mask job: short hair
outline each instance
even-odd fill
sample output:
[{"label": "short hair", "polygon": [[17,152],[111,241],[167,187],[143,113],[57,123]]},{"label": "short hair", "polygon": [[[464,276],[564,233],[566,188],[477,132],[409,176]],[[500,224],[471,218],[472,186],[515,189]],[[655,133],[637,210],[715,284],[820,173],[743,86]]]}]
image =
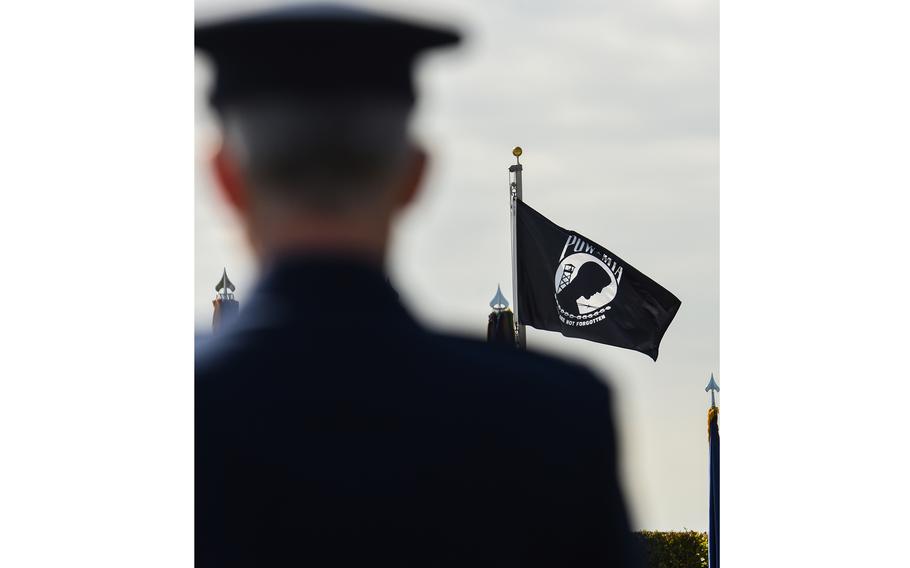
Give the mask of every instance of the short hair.
[{"label": "short hair", "polygon": [[360,200],[367,199],[403,169],[409,154],[408,124],[411,107],[409,101],[393,98],[347,96],[328,98],[253,99],[226,106],[221,113],[226,148],[239,163],[254,193],[264,198],[326,211],[348,210]]}]

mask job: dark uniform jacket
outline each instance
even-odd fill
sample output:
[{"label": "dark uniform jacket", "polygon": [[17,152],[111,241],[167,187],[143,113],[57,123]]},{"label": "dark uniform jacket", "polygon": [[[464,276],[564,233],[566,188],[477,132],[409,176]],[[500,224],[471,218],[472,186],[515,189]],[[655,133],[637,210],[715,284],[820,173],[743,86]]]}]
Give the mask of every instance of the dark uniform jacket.
[{"label": "dark uniform jacket", "polygon": [[629,526],[617,479],[615,437],[608,389],[586,369],[545,356],[427,332],[411,318],[380,271],[351,261],[296,257],[272,266],[232,327],[197,351],[195,399],[196,416],[196,566],[629,566],[632,562]]}]

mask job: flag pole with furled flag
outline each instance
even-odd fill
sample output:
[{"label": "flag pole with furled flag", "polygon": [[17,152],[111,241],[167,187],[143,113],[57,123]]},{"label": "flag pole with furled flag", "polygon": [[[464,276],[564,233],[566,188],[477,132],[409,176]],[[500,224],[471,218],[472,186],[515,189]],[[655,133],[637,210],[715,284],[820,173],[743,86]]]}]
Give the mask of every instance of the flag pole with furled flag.
[{"label": "flag pole with furled flag", "polygon": [[515,347],[516,343],[516,339],[513,314],[509,307],[509,302],[502,293],[500,286],[497,286],[497,291],[493,298],[489,304],[493,311],[489,315],[487,333],[487,342]]},{"label": "flag pole with furled flag", "polygon": [[719,568],[719,439],[718,420],[719,408],[716,404],[715,397],[715,392],[719,392],[719,387],[712,374],[709,382],[705,389],[711,396],[711,405],[708,411],[709,463],[709,568]]},{"label": "flag pole with furled flag", "polygon": [[234,298],[235,285],[231,282],[226,273],[226,268],[224,268],[222,277],[215,286],[216,296],[212,303],[214,308],[212,328],[214,333],[219,333],[223,327],[233,319],[239,311],[239,302]]}]

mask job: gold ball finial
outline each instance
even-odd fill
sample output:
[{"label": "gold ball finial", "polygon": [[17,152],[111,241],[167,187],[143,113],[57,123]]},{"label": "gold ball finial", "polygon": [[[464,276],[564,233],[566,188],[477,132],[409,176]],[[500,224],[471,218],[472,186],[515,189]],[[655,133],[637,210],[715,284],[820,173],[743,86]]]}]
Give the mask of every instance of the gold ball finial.
[{"label": "gold ball finial", "polygon": [[516,157],[518,157],[522,155],[522,150],[520,146],[517,146],[513,149],[512,154]]}]

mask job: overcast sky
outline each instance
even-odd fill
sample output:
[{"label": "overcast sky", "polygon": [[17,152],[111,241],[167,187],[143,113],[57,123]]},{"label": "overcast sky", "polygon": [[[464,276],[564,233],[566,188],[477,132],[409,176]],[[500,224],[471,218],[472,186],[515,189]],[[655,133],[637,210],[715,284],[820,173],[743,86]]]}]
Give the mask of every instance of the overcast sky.
[{"label": "overcast sky", "polygon": [[[559,225],[578,232],[607,247],[681,298],[682,306],[662,342],[658,363],[639,353],[528,329],[528,347],[588,363],[613,386],[623,459],[623,477],[636,529],[707,529],[706,381],[713,371],[724,386],[719,370],[718,295],[718,7],[715,0],[543,1],[436,0],[429,12],[425,2],[375,1],[347,2],[444,20],[463,29],[468,39],[460,50],[430,55],[418,68],[419,101],[414,131],[431,153],[432,165],[421,200],[402,218],[396,231],[389,269],[408,306],[425,324],[481,337],[485,332],[488,304],[499,282],[512,302],[507,182],[512,146],[524,147],[524,200]],[[255,279],[255,268],[229,211],[219,201],[206,163],[218,134],[204,100],[211,74],[203,59],[196,57],[196,324],[201,330],[210,327],[215,283],[226,266],[242,305]],[[197,0],[198,18],[275,2],[230,2]]]}]

